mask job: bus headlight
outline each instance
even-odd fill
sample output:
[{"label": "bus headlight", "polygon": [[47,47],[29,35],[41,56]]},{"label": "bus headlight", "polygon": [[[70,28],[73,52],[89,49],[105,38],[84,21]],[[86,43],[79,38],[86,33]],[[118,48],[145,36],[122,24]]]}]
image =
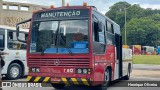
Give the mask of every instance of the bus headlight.
[{"label": "bus headlight", "polygon": [[91,69],[83,68],[77,68],[76,70],[76,74],[91,74]]},{"label": "bus headlight", "polygon": [[36,68],[36,72],[40,72],[40,68]]},{"label": "bus headlight", "polygon": [[31,68],[31,72],[35,72],[37,70],[35,68]]},{"label": "bus headlight", "polygon": [[31,67],[30,72],[34,72],[32,73],[36,72],[40,72],[40,68],[32,68]]},{"label": "bus headlight", "polygon": [[78,74],[81,74],[82,72],[81,68],[80,70],[79,68],[77,71]]},{"label": "bus headlight", "polygon": [[88,70],[87,72],[87,69],[83,69],[83,73],[86,74],[87,74]]}]

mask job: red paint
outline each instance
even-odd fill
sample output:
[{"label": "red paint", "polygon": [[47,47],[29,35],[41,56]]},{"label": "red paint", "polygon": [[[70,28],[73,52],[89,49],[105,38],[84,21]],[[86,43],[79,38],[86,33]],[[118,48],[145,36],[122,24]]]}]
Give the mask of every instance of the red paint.
[{"label": "red paint", "polygon": [[[42,56],[43,55],[37,54],[31,54],[28,52],[29,48],[30,41],[30,37],[29,36],[28,38],[27,57],[27,63],[29,67],[39,67],[40,69],[40,73],[29,73],[30,76],[36,76],[47,77],[47,76],[52,78],[52,81],[57,80],[57,79],[51,77],[63,77],[86,78],[91,78],[92,82],[92,85],[98,85],[103,83],[104,77],[104,72],[106,67],[109,66],[112,68],[112,79],[113,81],[114,72],[115,54],[115,46],[113,45],[106,45],[106,52],[103,54],[98,54],[100,55],[93,54],[92,47],[93,49],[92,37],[92,9],[91,7],[75,6],[74,7],[66,6],[68,7],[52,8],[45,10],[38,11],[38,12],[42,12],[52,10],[71,9],[89,9],[90,13],[89,20],[89,37],[90,37],[89,41],[90,41],[89,45],[90,49],[89,54],[76,54],[72,55],[66,54],[46,54]],[[91,68],[92,70],[91,74],[75,74],[76,67],[77,68]],[[60,65],[62,66],[58,66],[54,65],[54,61],[55,59],[59,59],[60,61]],[[66,72],[65,73],[64,69],[71,69],[72,67],[73,71],[72,73]],[[31,30],[30,30],[29,35],[30,36]],[[71,62],[67,62],[68,59]],[[31,24],[30,29],[31,29],[32,25]],[[35,62],[39,64],[34,64]]]},{"label": "red paint", "polygon": [[114,75],[113,71],[114,73],[114,69],[115,57],[115,46],[111,45],[107,45],[106,49],[106,53],[102,55],[94,55],[95,59],[95,67],[94,76],[94,80],[98,82],[95,82],[94,85],[97,85],[103,83],[99,81],[102,81],[104,80],[104,75],[105,69],[107,66],[111,66],[112,68],[112,81],[114,76]]},{"label": "red paint", "polygon": [[132,45],[131,44],[130,49],[132,49],[133,54],[136,55],[141,55],[142,51],[141,49],[141,45]]}]

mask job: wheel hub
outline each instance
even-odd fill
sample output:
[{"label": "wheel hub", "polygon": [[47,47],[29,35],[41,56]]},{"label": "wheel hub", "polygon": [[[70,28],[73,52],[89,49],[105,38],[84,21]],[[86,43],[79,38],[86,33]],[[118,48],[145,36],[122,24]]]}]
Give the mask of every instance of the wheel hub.
[{"label": "wheel hub", "polygon": [[105,81],[104,86],[107,86],[109,81],[109,73],[107,72],[105,72]]},{"label": "wheel hub", "polygon": [[16,78],[19,74],[19,68],[15,66],[14,66],[10,69],[10,73],[13,78]]}]

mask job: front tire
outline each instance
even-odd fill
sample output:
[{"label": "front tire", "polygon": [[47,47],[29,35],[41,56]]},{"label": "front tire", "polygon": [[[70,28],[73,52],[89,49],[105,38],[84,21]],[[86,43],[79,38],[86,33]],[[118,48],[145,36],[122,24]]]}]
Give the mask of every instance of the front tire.
[{"label": "front tire", "polygon": [[52,87],[54,87],[56,89],[63,89],[65,86],[65,84],[57,84],[51,83]]},{"label": "front tire", "polygon": [[104,77],[104,81],[103,86],[102,84],[99,88],[99,90],[107,90],[108,87],[111,81],[111,72],[108,68],[105,72]]},{"label": "front tire", "polygon": [[9,65],[7,72],[7,78],[10,80],[19,79],[21,77],[22,73],[22,69],[20,65],[16,63],[13,63]]}]

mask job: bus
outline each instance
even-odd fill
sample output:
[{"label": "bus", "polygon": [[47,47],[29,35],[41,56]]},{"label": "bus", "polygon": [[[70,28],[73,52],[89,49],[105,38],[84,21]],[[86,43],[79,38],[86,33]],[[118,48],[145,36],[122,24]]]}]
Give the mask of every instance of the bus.
[{"label": "bus", "polygon": [[[102,14],[93,6],[89,6],[85,3],[81,6],[68,6],[70,5],[55,8],[52,6],[48,9],[33,12],[32,18],[21,22],[17,23],[17,38],[20,29],[19,26],[24,23],[30,22],[29,36],[27,42],[27,63],[29,70],[27,80],[30,82],[47,82],[51,83],[54,88],[62,88],[66,85],[76,85],[97,86],[101,86],[100,89],[105,90],[111,81],[119,79],[124,79],[128,80],[130,76],[132,69],[132,52],[122,49],[122,38],[120,30],[120,26],[110,19]],[[122,52],[126,52],[130,52],[126,59],[126,54],[122,58]]]},{"label": "bus", "polygon": [[141,46],[142,45],[130,45],[129,48],[132,49],[133,53],[133,55],[141,55],[142,53],[141,49],[142,51]]},{"label": "bus", "polygon": [[[3,53],[2,58],[4,59],[5,63],[5,65],[2,70],[1,75],[5,75],[7,78],[11,80],[20,78],[21,77],[24,75],[27,75],[28,71],[27,73],[28,67],[27,69],[26,54],[26,43],[20,42],[17,40],[16,33],[16,28],[10,27],[4,25],[0,25],[0,51]],[[23,39],[21,40],[26,40],[28,35],[28,30],[22,29],[20,32],[19,38]]]},{"label": "bus", "polygon": [[142,46],[142,54],[145,55],[155,55],[155,48],[152,46]]}]

